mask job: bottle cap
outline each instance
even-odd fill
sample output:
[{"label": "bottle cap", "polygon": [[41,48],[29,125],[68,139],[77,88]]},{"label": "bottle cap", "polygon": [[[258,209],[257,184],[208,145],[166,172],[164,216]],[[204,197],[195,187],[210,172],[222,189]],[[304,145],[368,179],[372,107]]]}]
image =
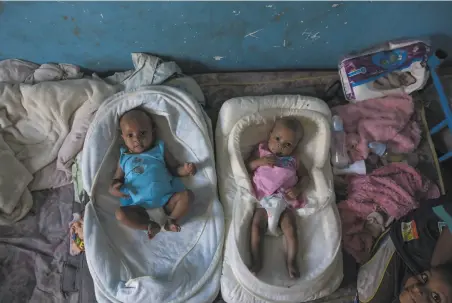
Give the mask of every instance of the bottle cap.
[{"label": "bottle cap", "polygon": [[334,131],[343,131],[343,122],[340,116],[336,115],[332,117],[332,123]]},{"label": "bottle cap", "polygon": [[386,150],[386,144],[379,142],[370,142],[368,145],[369,149],[375,154],[381,157],[382,156],[385,154]]}]

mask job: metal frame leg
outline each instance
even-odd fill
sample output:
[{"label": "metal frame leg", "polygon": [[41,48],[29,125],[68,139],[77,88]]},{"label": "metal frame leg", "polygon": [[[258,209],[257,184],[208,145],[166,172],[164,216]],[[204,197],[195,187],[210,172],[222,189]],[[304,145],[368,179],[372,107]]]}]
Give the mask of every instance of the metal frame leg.
[{"label": "metal frame leg", "polygon": [[[447,56],[443,51],[437,50],[434,55],[430,56],[427,61],[431,74],[433,82],[438,94],[441,106],[445,116],[445,120],[444,120],[433,127],[430,131],[431,135],[438,133],[442,129],[447,126],[450,132],[452,129],[452,111],[449,105],[448,99],[445,93],[439,77],[436,72],[436,69]],[[452,157],[452,150],[439,158],[439,162],[444,161]]]},{"label": "metal frame leg", "polygon": [[446,160],[450,158],[451,156],[452,158],[452,151],[448,152],[439,158],[438,161],[441,162]]},{"label": "metal frame leg", "polygon": [[444,120],[433,127],[431,128],[430,133],[432,135],[436,134],[437,133],[443,129],[443,128],[447,126],[447,122],[448,122],[446,118],[445,120]]}]

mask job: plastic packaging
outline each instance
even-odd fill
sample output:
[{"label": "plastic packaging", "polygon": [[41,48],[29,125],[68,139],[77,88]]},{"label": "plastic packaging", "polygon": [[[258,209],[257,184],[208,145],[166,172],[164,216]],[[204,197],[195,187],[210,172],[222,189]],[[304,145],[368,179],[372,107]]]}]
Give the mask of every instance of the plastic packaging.
[{"label": "plastic packaging", "polygon": [[333,167],[333,174],[336,175],[356,174],[361,175],[366,175],[366,165],[364,160],[360,160],[355,162],[344,168],[339,168]]},{"label": "plastic packaging", "polygon": [[344,58],[339,65],[339,73],[345,97],[349,101],[353,103],[369,99],[378,98],[390,95],[403,93],[410,94],[415,91],[423,88],[427,82],[429,75],[429,71],[427,64],[430,53],[429,41],[417,40],[398,40],[388,42],[357,53],[351,54]]},{"label": "plastic packaging", "polygon": [[345,134],[343,127],[343,122],[341,118],[336,115],[332,119],[333,128],[331,150],[331,161],[332,165],[336,168],[344,168],[348,166],[350,162],[347,151],[346,147]]},{"label": "plastic packaging", "polygon": [[74,212],[72,221],[69,223],[70,231],[70,253],[73,257],[74,256],[78,255],[85,250],[84,244],[83,233],[83,219],[79,213],[75,213]]}]

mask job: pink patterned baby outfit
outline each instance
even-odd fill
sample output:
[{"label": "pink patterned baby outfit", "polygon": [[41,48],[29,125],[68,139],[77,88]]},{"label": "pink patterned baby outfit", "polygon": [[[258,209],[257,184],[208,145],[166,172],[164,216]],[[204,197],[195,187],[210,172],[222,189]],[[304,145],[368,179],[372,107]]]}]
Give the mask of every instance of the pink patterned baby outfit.
[{"label": "pink patterned baby outfit", "polygon": [[[279,235],[278,225],[280,216],[287,206],[290,205],[295,208],[299,208],[303,205],[303,201],[300,199],[293,201],[286,201],[284,194],[285,190],[292,188],[298,183],[297,171],[298,165],[296,158],[293,156],[285,156],[281,157],[278,157],[274,167],[266,166],[261,166],[256,169],[253,176],[253,183],[256,197],[260,202],[260,206],[266,209],[268,216],[268,229],[270,234],[275,235]],[[266,142],[259,144],[257,154],[260,158],[273,155],[269,150]]]}]

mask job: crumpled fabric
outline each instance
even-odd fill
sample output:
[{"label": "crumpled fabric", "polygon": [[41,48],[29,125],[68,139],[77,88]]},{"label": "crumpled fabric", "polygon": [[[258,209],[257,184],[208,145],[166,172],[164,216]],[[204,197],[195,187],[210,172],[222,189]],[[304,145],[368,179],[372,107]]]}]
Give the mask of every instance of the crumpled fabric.
[{"label": "crumpled fabric", "polygon": [[375,170],[371,173],[367,175],[350,175],[348,178],[348,195],[347,199],[340,202],[338,207],[342,223],[343,244],[345,250],[355,258],[357,262],[362,264],[367,261],[370,257],[371,250],[375,240],[370,230],[366,229],[365,226],[369,214],[376,212],[384,213],[388,218],[393,216],[396,220],[405,215],[412,210],[419,207],[421,202],[439,197],[440,193],[438,186],[424,177],[415,169],[404,163],[392,163]]},{"label": "crumpled fabric", "polygon": [[83,74],[78,66],[70,64],[56,64],[50,63],[41,65],[34,63],[17,59],[0,60],[0,83],[11,83],[9,84],[19,83],[34,84],[46,81],[52,81],[72,79],[78,79],[83,77]]},{"label": "crumpled fabric", "polygon": [[134,67],[134,70],[130,70],[125,72],[118,72],[111,76],[104,79],[107,83],[114,84],[121,84],[125,91],[148,85],[159,85],[174,75],[178,74],[182,74],[182,72],[178,65],[174,62],[165,62],[158,57],[143,53],[132,53],[132,59]]},{"label": "crumpled fabric", "polygon": [[411,96],[404,94],[375,99],[371,99],[353,104],[342,105],[332,108],[332,113],[341,117],[343,121],[344,129],[346,136],[347,149],[352,162],[366,159],[370,151],[368,147],[369,143],[375,141],[381,142],[386,144],[389,151],[400,153],[410,153],[418,146],[421,138],[421,131],[417,122],[412,119],[414,111],[414,104]]},{"label": "crumpled fabric", "polygon": [[175,62],[165,62],[158,57],[149,54],[141,53],[132,53],[132,58],[134,69],[123,72],[118,72],[104,79],[107,83],[120,85],[123,90],[126,91],[138,88],[142,86],[151,85],[159,85],[161,84],[178,88],[192,95],[200,104],[204,106],[206,102],[202,91],[199,85],[192,77],[182,74],[182,71]]}]

